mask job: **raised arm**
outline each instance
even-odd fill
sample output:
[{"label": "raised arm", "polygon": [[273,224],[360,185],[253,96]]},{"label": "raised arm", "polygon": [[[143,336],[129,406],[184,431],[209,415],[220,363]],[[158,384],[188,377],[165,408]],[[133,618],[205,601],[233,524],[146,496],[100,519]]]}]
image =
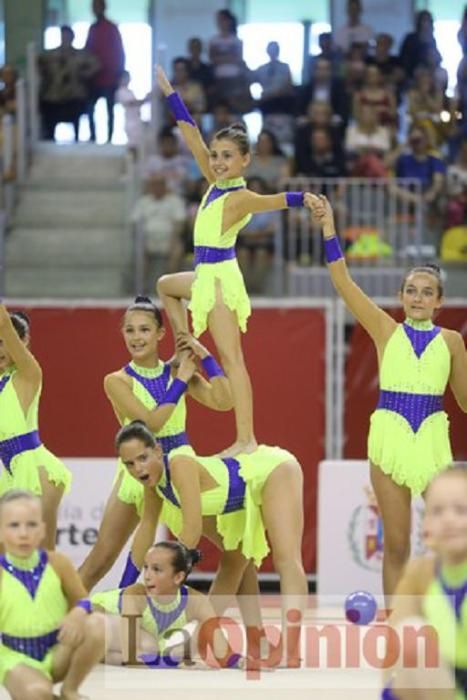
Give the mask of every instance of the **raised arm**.
[{"label": "raised arm", "polygon": [[351,278],[336,234],[332,209],[327,199],[321,195],[305,194],[305,203],[312,211],[314,219],[322,226],[326,258],[331,278],[336,291],[343,299],[347,307],[369,334],[377,346],[383,346],[396,327],[396,322],[370,299]]},{"label": "raised arm", "polygon": [[11,357],[17,369],[19,375],[27,381],[33,383],[37,387],[40,383],[42,378],[42,374],[40,366],[30,351],[25,343],[19,336],[13,324],[7,308],[2,304],[0,304],[0,340],[6,351]]},{"label": "raised arm", "polygon": [[163,400],[157,407],[151,410],[146,408],[143,403],[134,396],[131,387],[119,373],[113,373],[106,376],[104,380],[104,390],[118,415],[133,420],[143,420],[153,433],[157,433],[170,418],[180,398],[186,390],[196,368],[195,363],[188,357],[184,357],[178,370],[177,375],[167,391]]},{"label": "raised arm", "polygon": [[446,335],[446,339],[448,343],[451,354],[451,369],[449,381],[452,391],[458,404],[462,411],[467,413],[467,352],[462,335],[455,331],[443,331]]},{"label": "raised arm", "polygon": [[181,352],[186,351],[190,351],[195,356],[199,358],[203,367],[210,381],[207,381],[199,372],[195,372],[188,386],[188,394],[197,401],[203,405],[214,410],[225,411],[231,410],[233,406],[230,384],[222,369],[215,359],[201,343],[190,335],[186,333],[181,333],[177,339],[177,350]]},{"label": "raised arm", "polygon": [[214,176],[209,165],[209,151],[195,122],[180,97],[171,84],[162,68],[157,65],[156,73],[158,84],[165,97],[187,144],[197,163],[203,175],[211,185],[215,180]]}]

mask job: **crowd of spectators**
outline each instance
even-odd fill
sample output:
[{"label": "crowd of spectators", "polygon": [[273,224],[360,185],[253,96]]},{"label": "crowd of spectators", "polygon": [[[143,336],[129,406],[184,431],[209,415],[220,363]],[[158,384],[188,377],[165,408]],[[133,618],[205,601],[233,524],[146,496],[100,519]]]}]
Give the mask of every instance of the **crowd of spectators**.
[{"label": "crowd of spectators", "polygon": [[[236,18],[230,10],[221,10],[216,14],[217,32],[205,46],[199,37],[189,38],[186,55],[174,58],[168,74],[207,140],[219,129],[241,119],[254,109],[262,115],[262,128],[253,147],[252,163],[247,174],[251,186],[262,192],[278,191],[284,178],[292,176],[321,178],[348,177],[386,178],[392,176],[414,178],[420,182],[421,194],[405,191],[395,185],[392,192],[410,201],[421,200],[434,233],[433,242],[438,251],[444,229],[467,225],[467,6],[463,16],[457,38],[464,54],[457,71],[457,85],[453,96],[447,94],[448,76],[435,40],[433,18],[426,9],[417,13],[414,29],[397,45],[388,33],[379,33],[362,21],[363,11],[361,0],[347,0],[347,23],[319,36],[319,54],[310,57],[303,71],[303,83],[295,86],[289,65],[280,59],[280,44],[273,40],[265,45],[265,63],[252,71],[245,62]],[[136,156],[142,136],[140,106],[150,96],[138,101],[130,88],[131,78],[124,70],[123,46],[117,26],[105,17],[105,0],[92,0],[96,21],[91,27],[84,50],[73,49],[73,31],[63,26],[61,47],[40,55],[41,88],[40,95],[43,137],[52,139],[56,123],[64,119],[73,122],[78,140],[79,118],[85,112],[90,118],[91,138],[95,138],[93,115],[96,99],[105,97],[108,109],[108,141],[112,138],[114,101],[124,106],[129,146]],[[142,200],[137,203],[133,220],[143,219],[148,227],[148,269],[155,264],[175,268],[190,251],[192,221],[204,190],[201,173],[181,139],[172,117],[161,102],[162,122],[153,154],[148,153],[141,164]],[[275,216],[254,219],[239,242],[242,265],[261,264],[271,255]],[[0,93],[0,105],[4,113],[14,101],[14,91],[4,75],[4,88]],[[146,222],[163,208],[170,212],[164,232]],[[465,247],[459,251],[459,259],[467,258]]]},{"label": "crowd of spectators", "polygon": [[[432,14],[425,10],[417,14],[414,30],[404,38],[398,52],[390,35],[376,32],[361,20],[363,8],[360,0],[348,0],[346,25],[319,37],[320,54],[309,58],[303,84],[294,86],[289,65],[280,60],[280,45],[273,40],[264,47],[269,61],[252,71],[243,60],[243,47],[236,31],[237,21],[229,10],[217,13],[218,33],[205,48],[199,38],[189,39],[186,55],[173,60],[171,78],[207,139],[218,129],[240,119],[252,109],[261,111],[263,126],[254,145],[252,162],[247,173],[251,187],[260,193],[280,190],[282,180],[290,176],[321,178],[340,177],[386,178],[392,176],[415,179],[420,183],[421,195],[394,185],[390,190],[403,201],[422,201],[433,246],[439,251],[442,233],[448,228],[467,225],[467,7],[458,36],[464,55],[458,70],[458,84],[453,97],[447,97],[448,76],[435,40]],[[147,159],[143,169],[145,179],[163,172],[170,190],[184,199],[186,208],[185,240],[180,250],[190,253],[191,222],[204,190],[200,173],[181,140],[170,114],[164,110],[164,125],[159,136],[158,155]],[[260,292],[264,287],[265,269],[272,256],[276,214],[255,217],[239,239],[239,259],[251,291]],[[254,100],[250,88],[256,82],[261,86],[261,96]],[[459,244],[458,260],[467,258],[464,242]]]}]

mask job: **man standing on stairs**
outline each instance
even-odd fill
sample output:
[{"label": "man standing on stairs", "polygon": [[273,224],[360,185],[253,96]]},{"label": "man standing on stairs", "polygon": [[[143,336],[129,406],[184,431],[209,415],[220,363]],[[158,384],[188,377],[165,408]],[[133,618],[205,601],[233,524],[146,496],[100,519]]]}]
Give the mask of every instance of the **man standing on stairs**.
[{"label": "man standing on stairs", "polygon": [[90,27],[85,47],[90,52],[96,56],[100,63],[100,70],[94,77],[91,88],[91,96],[89,104],[89,123],[92,142],[96,140],[94,116],[95,105],[99,98],[104,97],[106,101],[108,117],[108,136],[107,140],[110,144],[113,135],[115,94],[118,88],[120,78],[125,66],[125,57],[122,40],[118,27],[105,17],[106,7],[106,0],[93,0],[92,9],[97,21]]}]

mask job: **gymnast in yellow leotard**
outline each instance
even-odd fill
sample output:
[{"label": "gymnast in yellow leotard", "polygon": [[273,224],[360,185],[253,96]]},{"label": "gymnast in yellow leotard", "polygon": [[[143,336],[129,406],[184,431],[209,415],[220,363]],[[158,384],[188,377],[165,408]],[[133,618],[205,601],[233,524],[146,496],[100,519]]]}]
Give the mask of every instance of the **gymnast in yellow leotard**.
[{"label": "gymnast in yellow leotard", "polygon": [[[427,490],[424,524],[428,545],[436,556],[428,556],[409,562],[394,595],[394,609],[388,621],[396,629],[403,630],[405,624],[415,626],[430,624],[437,633],[437,641],[441,662],[428,681],[426,669],[421,669],[410,657],[412,653],[416,656],[416,641],[413,649],[406,647],[404,651],[407,662],[386,673],[386,686],[381,700],[467,700],[467,465],[459,465],[444,471],[433,479]],[[404,640],[404,634],[398,634],[397,639]]]},{"label": "gymnast in yellow leotard", "polygon": [[399,295],[406,318],[403,323],[398,323],[387,313],[376,305],[352,280],[336,236],[332,209],[325,197],[305,194],[305,200],[323,230],[325,253],[332,282],[349,309],[371,337],[376,347],[379,366],[380,396],[378,404],[371,417],[368,445],[372,484],[382,516],[384,531],[383,584],[386,597],[394,591],[410,552],[411,500],[414,495],[423,494],[434,475],[449,466],[452,460],[447,416],[443,409],[443,398],[448,382],[461,409],[467,412],[467,354],[461,333],[434,325],[433,318],[443,302],[443,287],[439,269],[432,265],[414,267],[404,278]]},{"label": "gymnast in yellow leotard", "polygon": [[[158,346],[165,333],[161,312],[148,297],[137,297],[125,312],[121,331],[131,360],[124,367],[107,375],[104,380],[104,389],[120,424],[124,425],[135,419],[144,420],[160,441],[165,454],[173,456],[189,448],[189,441],[186,432],[186,395],[207,407],[216,410],[229,410],[232,406],[229,383],[221,369],[209,352],[197,341],[190,342],[190,353],[184,353],[179,366],[163,361],[159,355]],[[92,589],[110,568],[138,523],[143,503],[143,487],[127,473],[121,461],[119,461],[115,480],[99,530],[98,540],[79,570],[84,584],[88,590]],[[207,380],[198,369],[206,372]]]},{"label": "gymnast in yellow leotard", "polygon": [[40,496],[43,504],[46,527],[44,546],[51,550],[55,548],[56,528],[58,508],[63,494],[69,487],[71,480],[71,473],[60,460],[53,455],[40,440],[38,421],[39,404],[42,386],[42,371],[37,361],[29,349],[30,331],[29,319],[25,314],[17,312],[9,314],[5,306],[0,303],[0,458],[3,468],[0,478],[0,495],[13,488],[26,489]]},{"label": "gymnast in yellow leotard", "polygon": [[233,456],[254,451],[256,444],[253,422],[253,403],[251,385],[241,349],[240,331],[246,331],[246,323],[251,311],[249,300],[235,254],[235,243],[238,234],[254,213],[284,209],[294,206],[303,206],[303,193],[290,192],[268,195],[258,195],[246,189],[243,173],[250,161],[249,144],[245,128],[241,123],[217,132],[208,148],[181,99],[167,79],[162,69],[158,68],[158,81],[184,138],[209,186],[198,211],[194,231],[195,257],[195,272],[163,276],[158,283],[158,292],[169,316],[175,337],[187,332],[187,321],[180,299],[189,299],[195,337],[208,328],[217,346],[222,364],[231,383],[236,421],[237,441],[220,455]]},{"label": "gymnast in yellow leotard", "polygon": [[99,662],[104,653],[105,626],[103,617],[92,613],[92,607],[79,576],[69,560],[62,554],[41,549],[45,527],[40,499],[30,492],[12,489],[0,497],[0,540],[5,552],[0,558],[0,685],[4,685],[14,700],[52,700],[54,683],[63,682],[60,694],[61,700],[80,700],[79,687],[93,667]]}]

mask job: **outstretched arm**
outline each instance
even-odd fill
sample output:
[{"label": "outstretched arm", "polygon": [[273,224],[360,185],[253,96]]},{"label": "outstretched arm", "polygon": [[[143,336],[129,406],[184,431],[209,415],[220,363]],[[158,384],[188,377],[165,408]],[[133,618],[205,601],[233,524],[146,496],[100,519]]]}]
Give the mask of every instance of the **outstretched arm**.
[{"label": "outstretched arm", "polygon": [[326,259],[333,284],[337,292],[343,299],[350,311],[369,334],[377,346],[383,346],[396,326],[396,322],[370,299],[351,278],[336,234],[332,209],[327,199],[323,195],[305,194],[305,203],[311,210],[316,221],[322,226]]},{"label": "outstretched arm", "polygon": [[161,66],[157,66],[156,70],[156,74],[159,87],[167,99],[170,108],[174,116],[186,142],[196,161],[203,175],[210,183],[214,183],[215,179],[209,165],[209,151],[205,143],[197,126],[180,97],[171,84]]}]

